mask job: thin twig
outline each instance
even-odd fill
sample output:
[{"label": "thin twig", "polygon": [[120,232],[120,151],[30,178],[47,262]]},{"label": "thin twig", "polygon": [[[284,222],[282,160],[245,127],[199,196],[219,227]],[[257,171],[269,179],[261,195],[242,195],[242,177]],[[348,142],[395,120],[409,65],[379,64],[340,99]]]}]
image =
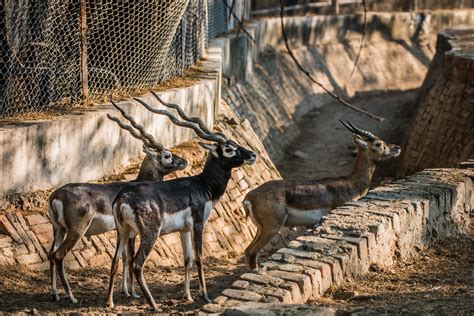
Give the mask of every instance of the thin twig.
[{"label": "thin twig", "polygon": [[230,12],[234,18],[235,19],[236,19],[239,24],[239,26],[250,39],[255,43],[256,43],[256,41],[253,37],[245,28],[243,23],[238,16],[234,13],[232,9],[229,5],[227,1],[228,0],[223,0],[225,5],[229,8]]},{"label": "thin twig", "polygon": [[351,78],[354,73],[360,58],[366,36],[367,30],[367,9],[366,0],[362,0],[362,2],[364,10],[364,17],[363,32],[361,41],[358,53],[354,62],[354,64],[351,72],[349,78]]},{"label": "thin twig", "polygon": [[356,111],[364,114],[368,116],[381,122],[385,119],[381,117],[376,115],[375,115],[357,107],[351,104],[336,94],[328,89],[322,84],[313,78],[313,77],[299,62],[290,47],[288,41],[284,25],[284,0],[281,0],[281,6],[280,15],[281,27],[282,33],[286,48],[290,56],[298,67],[312,82],[316,84],[332,97],[338,101],[342,104]]}]

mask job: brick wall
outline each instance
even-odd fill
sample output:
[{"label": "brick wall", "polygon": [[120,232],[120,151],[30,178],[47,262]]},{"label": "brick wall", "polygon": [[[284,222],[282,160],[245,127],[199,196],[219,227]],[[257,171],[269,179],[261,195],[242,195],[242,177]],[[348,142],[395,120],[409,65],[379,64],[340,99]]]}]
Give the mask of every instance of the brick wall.
[{"label": "brick wall", "polygon": [[[255,233],[255,229],[251,223],[250,219],[246,217],[241,202],[248,191],[269,180],[280,178],[279,174],[268,156],[264,147],[247,120],[239,121],[225,103],[222,103],[222,116],[216,127],[240,144],[257,152],[258,159],[256,164],[235,170],[226,192],[220,202],[215,206],[214,211],[205,229],[204,242],[204,255],[220,256],[230,252],[243,253],[244,248],[250,241]],[[47,217],[46,208],[41,212],[29,212],[27,216],[23,211],[12,211],[0,215],[0,265],[25,265],[32,269],[43,270],[49,267],[46,254],[49,250],[52,239],[52,227]],[[84,237],[66,258],[66,265],[72,269],[88,266],[98,266],[109,265],[113,256],[116,242],[114,232],[91,237],[89,241]],[[175,233],[161,237],[157,243],[147,263],[151,265],[182,265],[182,253],[179,235]],[[192,166],[176,175],[183,176],[196,174],[201,171],[205,159],[204,152],[196,142],[190,142],[178,148],[176,152],[192,162]],[[47,205],[44,200],[40,205]]]},{"label": "brick wall", "polygon": [[322,295],[329,287],[340,284],[344,279],[363,274],[373,265],[384,267],[391,266],[395,260],[415,256],[418,249],[428,247],[442,238],[469,232],[469,214],[474,205],[472,204],[474,169],[433,169],[421,172],[388,185],[374,189],[364,198],[333,210],[323,221],[322,225],[297,238],[271,256],[269,260],[262,263],[262,268],[257,272],[245,273],[210,304],[204,306],[203,312],[221,312],[231,307],[244,306],[249,302],[272,303],[289,303],[302,304],[310,298]]},{"label": "brick wall", "polygon": [[401,158],[397,162],[397,170],[399,177],[425,168],[442,167],[457,167],[461,162],[474,157],[474,50],[472,46],[474,42],[474,28],[459,28],[457,29],[449,29],[440,33],[438,37],[437,52],[421,89],[417,102],[417,113],[406,134]]}]

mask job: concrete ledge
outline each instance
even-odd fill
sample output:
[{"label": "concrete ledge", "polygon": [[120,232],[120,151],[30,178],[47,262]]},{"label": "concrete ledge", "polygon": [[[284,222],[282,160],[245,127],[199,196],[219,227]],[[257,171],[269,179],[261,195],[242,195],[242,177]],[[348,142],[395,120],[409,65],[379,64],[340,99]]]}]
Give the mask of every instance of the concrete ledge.
[{"label": "concrete ledge", "polygon": [[286,248],[279,249],[269,260],[263,263],[259,271],[244,274],[218,297],[210,304],[203,306],[203,312],[222,312],[228,309],[239,310],[241,305],[250,302],[302,304],[310,298],[322,295],[330,286],[338,285],[345,279],[366,273],[371,265],[383,266],[392,266],[395,260],[416,256],[418,250],[429,246],[443,238],[468,232],[472,202],[474,169],[434,169],[421,172],[383,187],[371,191],[365,198],[336,209],[327,216],[321,225],[290,242]]},{"label": "concrete ledge", "polygon": [[[367,43],[376,42],[382,39],[390,41],[403,41],[408,42],[421,39],[430,34],[435,34],[446,28],[461,24],[470,25],[474,24],[474,10],[466,9],[464,10],[445,10],[427,11],[414,13],[410,12],[369,12],[367,16]],[[292,17],[285,17],[285,23],[287,31],[291,36],[291,44],[293,48],[303,45],[325,45],[333,43],[342,43],[352,39],[356,36],[359,41],[363,30],[363,15],[359,14],[355,15],[347,15],[327,16],[323,15]],[[258,52],[263,52],[268,47],[285,49],[281,34],[280,17],[257,20],[259,25],[257,36]]]}]

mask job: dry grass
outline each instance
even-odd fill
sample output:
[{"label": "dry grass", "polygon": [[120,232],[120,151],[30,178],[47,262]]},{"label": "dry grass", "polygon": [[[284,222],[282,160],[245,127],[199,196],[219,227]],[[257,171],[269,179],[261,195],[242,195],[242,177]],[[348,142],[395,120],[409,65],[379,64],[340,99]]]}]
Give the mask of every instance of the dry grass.
[{"label": "dry grass", "polygon": [[[416,314],[434,313],[438,315],[457,314],[474,314],[474,236],[463,236],[449,239],[441,242],[432,249],[428,249],[420,252],[419,256],[410,260],[397,262],[392,268],[384,269],[372,267],[370,272],[355,280],[346,282],[340,286],[330,289],[325,296],[312,302],[317,305],[327,305],[337,308],[341,314],[357,312],[376,315],[382,313],[403,314],[401,313]],[[345,299],[336,299],[345,295],[350,297]]]}]

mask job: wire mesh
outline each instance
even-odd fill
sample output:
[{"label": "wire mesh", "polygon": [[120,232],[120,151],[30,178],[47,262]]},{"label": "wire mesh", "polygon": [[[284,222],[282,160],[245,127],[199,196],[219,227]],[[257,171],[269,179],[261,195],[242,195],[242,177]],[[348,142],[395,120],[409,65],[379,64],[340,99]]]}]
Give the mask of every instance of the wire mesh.
[{"label": "wire mesh", "polygon": [[0,38],[1,43],[2,67],[0,73],[0,110],[2,115],[10,115],[20,112],[36,111],[45,106],[49,106],[52,102],[59,103],[77,102],[80,97],[80,44],[78,40],[80,37],[79,4],[58,0],[45,3],[25,0],[3,1],[0,10],[0,16],[2,32]]},{"label": "wire mesh", "polygon": [[175,33],[187,4],[185,0],[177,1],[170,0],[149,2],[135,1],[114,1],[102,2],[89,1],[87,9],[87,19],[89,31],[88,60],[89,84],[91,93],[97,95],[108,94],[112,91],[118,90],[127,92],[136,89],[151,87],[159,83],[162,79],[160,75],[163,67]]},{"label": "wire mesh", "polygon": [[[222,0],[151,0],[147,1],[51,0],[36,1],[24,0],[5,0],[0,3],[0,48],[2,63],[0,70],[0,117],[7,117],[17,114],[69,107],[89,97],[100,100],[117,93],[127,94],[152,88],[163,81],[183,74],[184,70],[195,64],[205,53],[210,38],[218,34],[227,32],[237,24],[230,16],[230,12]],[[250,0],[227,0],[234,3],[236,16],[249,15]],[[81,2],[85,4],[86,31],[81,23]],[[86,50],[81,44],[81,37],[84,33],[86,40]],[[88,86],[89,96],[84,95],[84,85]],[[85,58],[87,69],[80,61]]]}]

